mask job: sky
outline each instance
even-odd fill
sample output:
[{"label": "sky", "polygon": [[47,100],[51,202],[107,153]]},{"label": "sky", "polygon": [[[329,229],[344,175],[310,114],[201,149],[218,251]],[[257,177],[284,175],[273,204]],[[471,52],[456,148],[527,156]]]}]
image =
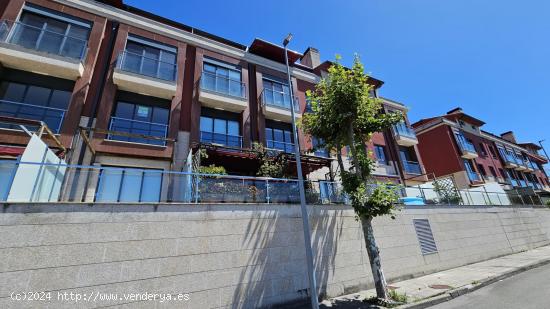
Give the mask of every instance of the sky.
[{"label": "sky", "polygon": [[401,102],[410,107],[409,118],[413,122],[423,118],[439,115],[459,106],[467,113],[487,122],[483,129],[498,134],[510,130],[514,131],[519,142],[537,142],[544,139],[546,148],[550,151],[550,1],[544,0],[347,0],[334,1],[324,0],[211,0],[164,0],[160,1],[140,0],[126,0],[125,3],[249,46],[256,37],[279,44],[290,31],[294,36],[289,48],[301,52],[310,46],[320,49],[321,60],[333,60],[336,54],[341,55],[345,65],[351,64],[354,54],[359,54],[369,74],[386,82],[380,91],[382,96]]}]

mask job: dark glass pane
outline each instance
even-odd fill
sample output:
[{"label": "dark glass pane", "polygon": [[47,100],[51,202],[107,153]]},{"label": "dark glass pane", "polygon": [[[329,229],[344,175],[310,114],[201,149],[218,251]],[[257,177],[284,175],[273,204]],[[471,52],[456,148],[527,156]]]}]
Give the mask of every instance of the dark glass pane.
[{"label": "dark glass pane", "polygon": [[116,117],[124,118],[129,119],[133,119],[134,111],[135,106],[133,104],[122,102],[118,102],[115,114]]},{"label": "dark glass pane", "polygon": [[57,90],[53,90],[49,106],[55,108],[63,109],[67,109],[68,107],[71,95],[71,92],[67,91]]},{"label": "dark glass pane", "polygon": [[200,121],[200,130],[206,132],[213,132],[213,119],[208,117],[201,116]]},{"label": "dark glass pane", "polygon": [[226,134],[227,132],[226,124],[226,120],[220,119],[215,119],[214,122],[214,132],[217,133]]},{"label": "dark glass pane", "polygon": [[164,108],[155,107],[153,110],[152,122],[162,124],[168,124],[169,120],[169,110]]},{"label": "dark glass pane", "polygon": [[25,98],[25,103],[35,105],[47,106],[51,91],[50,89],[42,87],[34,86],[28,86],[28,89]]},{"label": "dark glass pane", "polygon": [[7,82],[3,82],[0,86],[0,98],[3,100],[11,101],[16,102],[23,102],[23,98],[26,87],[25,85],[16,83]]},{"label": "dark glass pane", "polygon": [[238,136],[239,134],[239,123],[236,121],[228,121],[227,124],[227,132],[229,135]]},{"label": "dark glass pane", "polygon": [[277,129],[273,129],[273,139],[276,141],[284,142],[284,134],[282,130]]},{"label": "dark glass pane", "polygon": [[137,105],[136,104],[134,120],[145,121],[150,121],[152,116],[152,107],[143,105]]}]

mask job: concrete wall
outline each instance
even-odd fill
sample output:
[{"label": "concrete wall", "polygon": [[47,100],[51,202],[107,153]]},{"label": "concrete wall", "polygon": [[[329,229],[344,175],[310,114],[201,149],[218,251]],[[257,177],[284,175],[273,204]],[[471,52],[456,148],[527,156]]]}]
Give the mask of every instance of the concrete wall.
[{"label": "concrete wall", "polygon": [[[189,293],[190,298],[183,307],[196,308],[251,308],[304,300],[307,281],[299,207],[287,205],[74,205],[67,204],[37,205],[6,205],[0,217],[0,283],[0,308],[42,307],[62,308],[75,306],[74,301],[57,302],[57,292],[104,293]],[[546,209],[471,207],[406,208],[395,219],[385,218],[375,219],[375,232],[380,246],[384,270],[389,281],[433,272],[549,244],[550,224],[550,211]],[[372,287],[372,280],[360,227],[351,209],[343,206],[316,206],[310,208],[315,249],[317,277],[325,295],[332,296]],[[412,222],[416,218],[429,219],[439,253],[422,256]],[[10,293],[24,291],[53,291],[51,302],[19,302],[10,300]],[[133,308],[182,307],[182,303],[134,302],[122,299],[115,302]],[[94,307],[116,304],[108,301],[81,302],[78,307]]]}]

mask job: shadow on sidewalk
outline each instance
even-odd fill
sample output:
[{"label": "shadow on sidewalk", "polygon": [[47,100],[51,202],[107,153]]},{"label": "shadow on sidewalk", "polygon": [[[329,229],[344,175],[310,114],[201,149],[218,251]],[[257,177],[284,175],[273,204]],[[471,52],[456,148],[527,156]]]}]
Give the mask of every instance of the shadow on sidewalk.
[{"label": "shadow on sidewalk", "polygon": [[383,308],[376,305],[374,305],[364,302],[360,300],[337,300],[333,302],[331,306],[326,305],[324,304],[320,304],[319,308],[322,309],[374,309]]}]

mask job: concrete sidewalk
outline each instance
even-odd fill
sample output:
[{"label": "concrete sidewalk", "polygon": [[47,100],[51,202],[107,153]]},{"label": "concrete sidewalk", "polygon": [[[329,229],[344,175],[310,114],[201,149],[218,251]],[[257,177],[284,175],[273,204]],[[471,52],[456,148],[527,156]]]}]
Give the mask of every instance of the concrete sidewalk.
[{"label": "concrete sidewalk", "polygon": [[[408,280],[389,284],[390,288],[400,294],[406,294],[409,303],[398,308],[425,308],[451,299],[460,295],[465,294],[482,287],[520,272],[539,266],[550,263],[550,246],[547,246],[519,253],[447,270]],[[369,308],[361,301],[376,295],[374,289],[323,301],[321,308]]]}]

